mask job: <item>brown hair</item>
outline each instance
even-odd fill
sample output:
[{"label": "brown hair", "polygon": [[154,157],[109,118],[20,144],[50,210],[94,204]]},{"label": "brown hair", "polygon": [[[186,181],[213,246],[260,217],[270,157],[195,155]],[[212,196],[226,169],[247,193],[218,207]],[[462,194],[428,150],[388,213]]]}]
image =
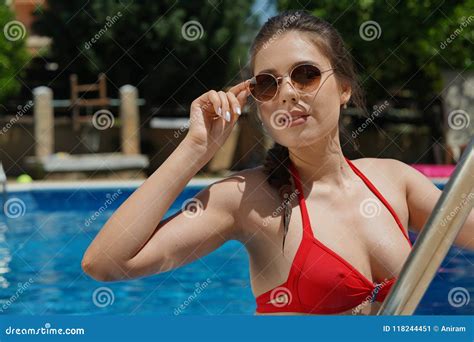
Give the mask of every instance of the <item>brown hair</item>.
[{"label": "brown hair", "polygon": [[[250,50],[250,66],[253,73],[256,54],[279,35],[291,30],[308,33],[311,39],[325,55],[329,59],[334,70],[334,74],[338,81],[347,82],[351,87],[351,98],[350,103],[353,107],[360,108],[365,112],[364,96],[360,87],[351,54],[346,48],[343,40],[337,30],[329,23],[302,10],[283,12],[267,20],[256,36]],[[289,171],[289,165],[290,161],[288,148],[275,142],[272,148],[268,151],[263,164],[268,183],[278,191],[285,209],[283,217],[283,239],[282,248],[283,250],[291,214],[290,193],[294,188],[293,180]],[[349,142],[355,150],[358,146],[342,124],[340,115],[339,124],[339,130],[342,136],[342,141],[346,141],[343,146]]]}]

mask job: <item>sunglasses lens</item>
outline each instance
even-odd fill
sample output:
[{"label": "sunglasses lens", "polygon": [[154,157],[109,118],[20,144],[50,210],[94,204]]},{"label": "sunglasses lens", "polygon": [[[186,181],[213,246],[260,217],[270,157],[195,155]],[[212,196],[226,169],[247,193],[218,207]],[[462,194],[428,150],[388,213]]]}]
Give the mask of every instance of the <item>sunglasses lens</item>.
[{"label": "sunglasses lens", "polygon": [[262,101],[267,101],[272,99],[275,95],[277,91],[278,86],[277,81],[273,76],[265,74],[255,76],[253,83],[252,81],[249,86],[251,93],[257,100]]},{"label": "sunglasses lens", "polygon": [[307,91],[312,91],[316,89],[319,85],[321,78],[321,72],[316,66],[310,65],[300,65],[294,69],[291,75],[292,82],[297,89]]}]

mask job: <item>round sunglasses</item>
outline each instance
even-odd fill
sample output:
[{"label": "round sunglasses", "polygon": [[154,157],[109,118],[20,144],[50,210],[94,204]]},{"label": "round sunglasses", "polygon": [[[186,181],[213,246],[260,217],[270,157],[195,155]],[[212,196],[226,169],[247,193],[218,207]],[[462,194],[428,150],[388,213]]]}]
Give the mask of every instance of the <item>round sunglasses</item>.
[{"label": "round sunglasses", "polygon": [[[319,86],[322,74],[328,71],[334,70],[333,68],[322,71],[316,66],[312,64],[301,64],[294,67],[289,74],[291,81],[291,83],[296,90],[306,92],[310,92],[316,90]],[[278,92],[279,88],[284,76],[277,77],[269,73],[262,73],[255,76],[250,79],[249,88],[251,94],[253,98],[260,102],[264,102],[272,100]]]}]

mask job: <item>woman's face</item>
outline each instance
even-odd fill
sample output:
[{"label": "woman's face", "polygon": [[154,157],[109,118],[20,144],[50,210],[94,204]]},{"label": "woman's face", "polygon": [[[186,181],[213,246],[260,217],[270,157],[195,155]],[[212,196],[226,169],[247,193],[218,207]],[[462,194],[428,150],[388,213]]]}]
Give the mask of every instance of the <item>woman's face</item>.
[{"label": "woman's face", "polygon": [[[308,146],[313,144],[331,132],[338,124],[340,109],[341,105],[348,101],[350,94],[350,89],[344,90],[338,83],[333,70],[321,73],[321,80],[317,89],[307,93],[296,90],[292,85],[289,77],[284,77],[274,98],[266,102],[258,102],[258,107],[262,121],[267,131],[277,143],[289,147]],[[330,62],[309,38],[308,34],[295,31],[289,31],[275,39],[257,52],[254,61],[254,76],[263,73],[270,73],[277,77],[288,75],[295,65],[308,62],[315,65],[322,71],[332,68]],[[307,117],[297,118],[302,115]]]}]

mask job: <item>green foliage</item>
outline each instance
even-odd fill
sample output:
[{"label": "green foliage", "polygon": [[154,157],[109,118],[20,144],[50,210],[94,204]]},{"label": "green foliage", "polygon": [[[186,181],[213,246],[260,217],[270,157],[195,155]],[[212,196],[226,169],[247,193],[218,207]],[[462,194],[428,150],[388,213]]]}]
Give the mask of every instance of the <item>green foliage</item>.
[{"label": "green foliage", "polygon": [[[360,0],[356,1],[350,0],[319,0],[311,1],[305,5],[307,10],[333,24],[340,33],[354,57],[359,68],[362,82],[368,96],[369,103],[401,93],[414,97],[422,108],[441,91],[443,86],[441,76],[442,70],[454,70],[461,71],[473,68],[471,57],[473,53],[474,29],[474,0],[455,1],[433,0],[408,0],[404,1],[392,0],[382,1]],[[362,39],[359,30],[362,24],[370,19],[380,24],[381,32],[379,39],[369,40]],[[295,9],[302,8],[298,0],[278,0],[278,10]],[[457,29],[459,34],[448,44],[442,45]],[[467,25],[461,30],[463,23]]]},{"label": "green foliage", "polygon": [[[161,1],[147,0],[138,1],[124,0],[83,1],[79,0],[49,0],[47,9],[38,12],[38,19],[34,27],[36,31],[53,38],[53,44],[50,57],[57,61],[61,70],[66,70],[65,75],[75,72],[79,74],[79,81],[94,80],[99,72],[106,72],[110,87],[110,96],[116,96],[118,87],[127,83],[139,86],[140,97],[145,97],[147,103],[175,107],[180,104],[186,104],[210,88],[220,89],[239,76],[238,59],[245,59],[247,48],[239,38],[248,34],[255,25],[254,19],[249,19],[251,2],[244,0],[236,0],[231,2],[213,1],[179,1],[165,0]],[[191,39],[186,39],[187,35],[183,35],[183,24],[195,20],[202,26],[202,32],[197,24],[189,29]]]},{"label": "green foliage", "polygon": [[0,3],[0,91],[0,105],[6,102],[11,96],[15,96],[19,92],[21,85],[19,78],[22,74],[29,57],[25,47],[26,33],[23,27],[14,21],[15,19],[9,7],[3,3]]}]

